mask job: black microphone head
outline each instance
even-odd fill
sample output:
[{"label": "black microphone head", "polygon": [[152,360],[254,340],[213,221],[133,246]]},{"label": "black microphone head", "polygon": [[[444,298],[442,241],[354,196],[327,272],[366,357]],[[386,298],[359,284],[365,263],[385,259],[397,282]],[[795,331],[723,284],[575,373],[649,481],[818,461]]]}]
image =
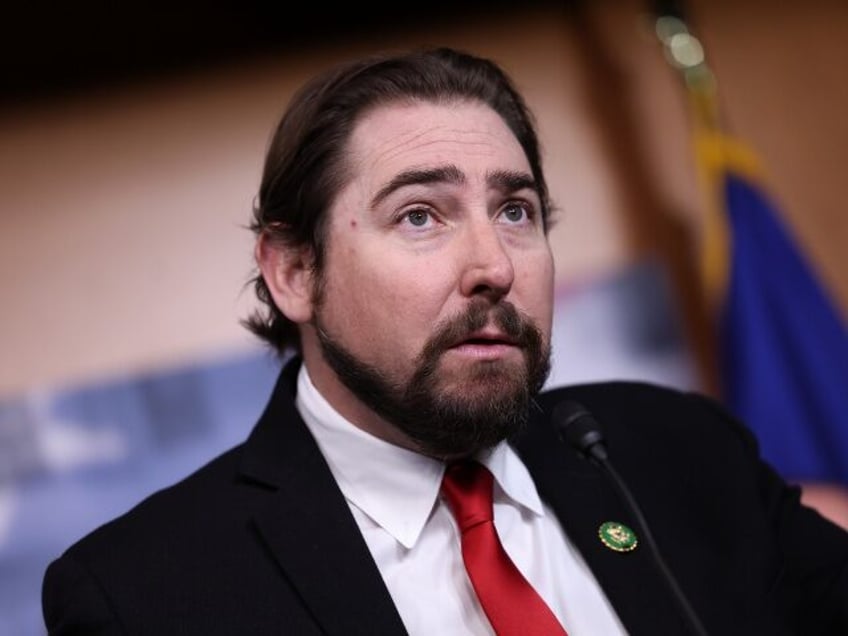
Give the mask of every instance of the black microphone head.
[{"label": "black microphone head", "polygon": [[552,413],[552,422],[561,439],[585,457],[602,461],[607,459],[606,444],[601,426],[583,405],[574,401],[566,400],[556,405]]}]

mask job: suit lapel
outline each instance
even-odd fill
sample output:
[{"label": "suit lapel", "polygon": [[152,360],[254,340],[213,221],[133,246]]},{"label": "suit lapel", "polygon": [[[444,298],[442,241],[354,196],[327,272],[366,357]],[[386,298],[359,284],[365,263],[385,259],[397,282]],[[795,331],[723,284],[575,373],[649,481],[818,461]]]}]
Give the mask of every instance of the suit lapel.
[{"label": "suit lapel", "polygon": [[598,467],[580,457],[559,440],[545,415],[537,414],[525,432],[513,443],[533,477],[540,495],[555,512],[570,541],[576,546],[597,579],[630,635],[646,634],[687,633],[684,620],[667,585],[644,540],[631,552],[617,552],[602,544],[598,533],[600,525],[607,521],[621,522],[633,529],[641,539],[643,534],[631,512]]},{"label": "suit lapel", "polygon": [[325,461],[294,405],[297,365],[289,364],[281,376],[269,405],[247,443],[241,467],[242,473],[254,486],[261,485],[268,489],[268,494],[256,508],[253,520],[262,538],[286,577],[301,597],[312,615],[326,633],[332,635],[369,634],[406,634],[405,629],[371,554]]}]

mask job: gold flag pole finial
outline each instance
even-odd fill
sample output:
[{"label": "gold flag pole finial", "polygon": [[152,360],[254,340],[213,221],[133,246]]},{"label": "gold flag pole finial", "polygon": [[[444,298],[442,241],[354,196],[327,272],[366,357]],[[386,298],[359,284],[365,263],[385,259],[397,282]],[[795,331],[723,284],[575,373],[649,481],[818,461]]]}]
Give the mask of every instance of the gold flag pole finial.
[{"label": "gold flag pole finial", "polygon": [[662,45],[667,63],[681,75],[686,92],[692,117],[694,151],[696,159],[697,178],[704,196],[705,211],[701,232],[699,265],[704,295],[714,317],[720,309],[729,276],[730,251],[730,236],[723,208],[722,185],[729,144],[721,123],[721,114],[718,104],[716,78],[707,63],[704,47],[701,42],[692,32],[684,20],[676,16],[660,14],[656,17],[655,32]]},{"label": "gold flag pole finial", "polygon": [[719,129],[719,115],[716,99],[716,83],[715,78],[707,63],[703,45],[681,18],[669,15],[661,15],[656,18],[655,27],[656,34],[663,46],[666,59],[672,67],[678,70],[681,74],[688,92],[693,101],[693,107],[697,109],[697,119],[699,123],[713,129]]}]

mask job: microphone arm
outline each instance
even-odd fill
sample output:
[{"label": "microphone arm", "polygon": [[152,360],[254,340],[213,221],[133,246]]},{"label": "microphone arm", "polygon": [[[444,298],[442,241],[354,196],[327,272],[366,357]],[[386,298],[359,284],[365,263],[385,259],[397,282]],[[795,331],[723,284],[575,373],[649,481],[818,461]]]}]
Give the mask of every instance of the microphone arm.
[{"label": "microphone arm", "polygon": [[697,636],[708,636],[707,632],[661,555],[647,522],[638,504],[625,483],[613,466],[608,457],[605,440],[600,426],[591,414],[578,402],[566,401],[557,405],[553,410],[552,419],[560,439],[572,447],[583,457],[600,467],[632,512],[648,547],[655,561],[687,620],[693,633]]}]

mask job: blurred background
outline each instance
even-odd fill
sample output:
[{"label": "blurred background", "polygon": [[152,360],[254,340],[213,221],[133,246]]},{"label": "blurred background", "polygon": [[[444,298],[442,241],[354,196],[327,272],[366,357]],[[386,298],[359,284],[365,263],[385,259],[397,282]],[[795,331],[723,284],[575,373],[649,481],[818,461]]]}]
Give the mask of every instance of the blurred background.
[{"label": "blurred background", "polygon": [[291,93],[311,74],[338,60],[370,51],[428,44],[451,45],[494,58],[513,75],[537,116],[546,171],[559,218],[551,234],[557,269],[552,385],[608,379],[642,380],[711,394],[747,422],[761,441],[763,455],[823,513],[848,527],[848,342],[844,328],[848,302],[848,220],[842,199],[848,167],[848,5],[840,0],[776,3],[759,0],[489,2],[453,1],[373,9],[361,6],[287,8],[246,3],[230,9],[190,3],[158,8],[150,3],[18,7],[4,12],[0,59],[0,635],[42,635],[39,598],[43,568],[72,541],[246,437],[268,396],[279,365],[238,323],[252,309],[252,237],[246,228],[269,136]]}]

